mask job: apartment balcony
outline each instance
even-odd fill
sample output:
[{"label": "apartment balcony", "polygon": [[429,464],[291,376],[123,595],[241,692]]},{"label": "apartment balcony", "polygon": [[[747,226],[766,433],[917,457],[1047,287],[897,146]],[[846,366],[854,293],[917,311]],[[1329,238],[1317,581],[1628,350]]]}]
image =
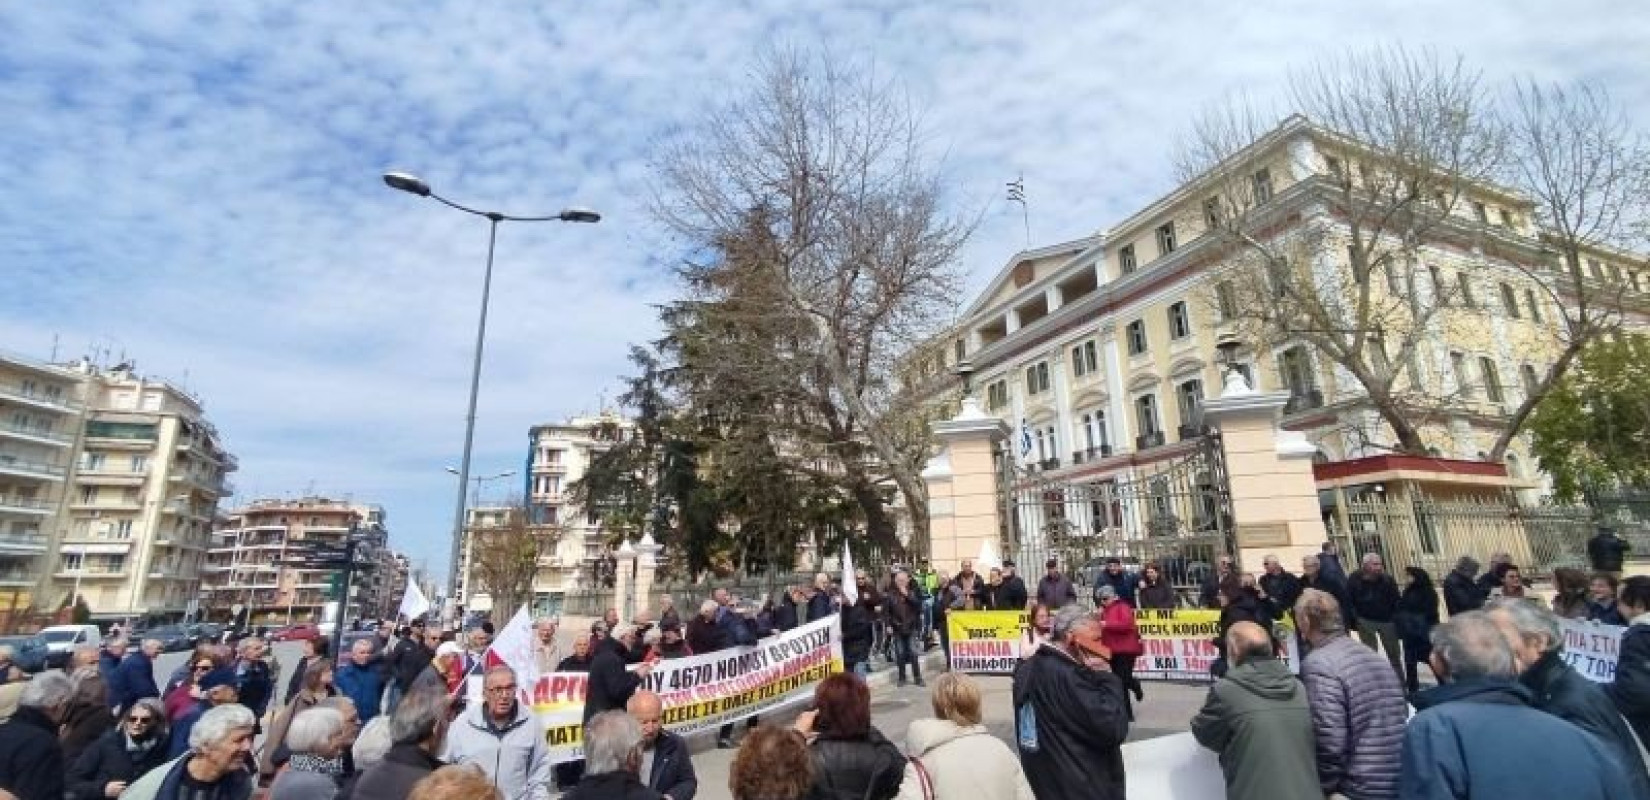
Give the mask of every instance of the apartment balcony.
[{"label": "apartment balcony", "polygon": [[1108,444],[1103,444],[1096,447],[1092,447],[1073,452],[1071,456],[1071,464],[1075,465],[1094,462],[1109,457],[1113,454],[1113,448]]},{"label": "apartment balcony", "polygon": [[1285,405],[1282,413],[1286,415],[1299,413],[1323,407],[1325,402],[1323,393],[1318,388],[1293,392]]},{"label": "apartment balcony", "polygon": [[1206,429],[1202,426],[1196,425],[1183,425],[1178,426],[1177,432],[1179,441],[1186,441],[1202,437],[1206,433]]},{"label": "apartment balcony", "polygon": [[73,434],[40,429],[35,427],[26,427],[13,422],[0,422],[0,439],[9,439],[57,447],[69,447],[73,442]]},{"label": "apartment balcony", "polygon": [[44,534],[37,532],[0,532],[0,554],[9,555],[36,555],[44,553],[48,543],[47,538]]},{"label": "apartment balcony", "polygon": [[214,496],[221,496],[233,494],[233,486],[226,481],[218,478],[209,478],[182,472],[175,472],[168,478],[173,483],[184,483],[195,490]]},{"label": "apartment balcony", "polygon": [[37,574],[31,570],[7,566],[0,569],[0,587],[14,588],[34,586],[37,580]]},{"label": "apartment balcony", "polygon": [[43,499],[0,495],[0,513],[8,513],[20,515],[44,517],[51,514],[57,502]]},{"label": "apartment balcony", "polygon": [[84,407],[79,403],[61,396],[48,396],[32,390],[26,390],[20,383],[0,383],[0,398],[15,404],[27,406],[40,410],[62,413],[78,413]]},{"label": "apartment balcony", "polygon": [[60,569],[53,574],[54,578],[64,580],[73,580],[77,579],[83,581],[106,580],[123,580],[128,577],[129,573],[127,569],[112,570],[105,568],[98,569],[74,570]]},{"label": "apartment balcony", "polygon": [[146,472],[133,472],[129,470],[118,470],[99,468],[94,469],[82,468],[76,472],[76,482],[80,484],[91,485],[126,486],[141,486],[147,478]]},{"label": "apartment balcony", "polygon": [[162,509],[163,513],[206,521],[210,521],[210,516],[202,512],[202,510],[193,504],[174,500],[165,504]]},{"label": "apartment balcony", "polygon": [[534,502],[548,504],[560,504],[565,502],[566,498],[564,492],[560,491],[552,492],[534,492],[531,497]]},{"label": "apartment balcony", "polygon": [[115,498],[101,498],[89,501],[78,499],[71,501],[70,508],[76,511],[140,511],[143,506],[143,501],[137,499]]},{"label": "apartment balcony", "polygon": [[557,462],[555,463],[534,463],[532,471],[538,474],[563,475],[569,470],[566,462]]},{"label": "apartment balcony", "polygon": [[25,460],[9,455],[0,455],[0,475],[8,475],[14,477],[46,481],[62,481],[66,476],[67,468],[60,465]]},{"label": "apartment balcony", "polygon": [[1165,437],[1163,431],[1153,431],[1136,436],[1136,449],[1140,451],[1156,447],[1162,447],[1165,443]]}]

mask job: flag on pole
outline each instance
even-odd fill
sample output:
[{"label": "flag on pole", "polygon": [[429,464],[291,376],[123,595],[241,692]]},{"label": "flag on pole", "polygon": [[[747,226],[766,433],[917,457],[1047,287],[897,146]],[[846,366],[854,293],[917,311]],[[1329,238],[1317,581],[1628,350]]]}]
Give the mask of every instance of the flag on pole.
[{"label": "flag on pole", "polygon": [[416,582],[409,580],[398,610],[399,616],[412,620],[419,618],[428,612],[432,607],[429,601],[423,594]]},{"label": "flag on pole", "polygon": [[852,560],[851,552],[845,540],[843,547],[841,589],[843,597],[847,605],[857,604],[858,598],[857,583],[855,577],[855,571]]},{"label": "flag on pole", "polygon": [[515,672],[518,687],[529,692],[540,676],[533,652],[534,636],[532,619],[527,605],[523,604],[518,611],[497,634],[481,658],[466,673],[459,689],[471,702],[480,702],[482,698],[482,685],[486,671],[496,666],[508,666]]},{"label": "flag on pole", "polygon": [[1022,417],[1021,438],[1021,452],[1022,458],[1028,455],[1032,448],[1032,438],[1029,426],[1026,420]]}]

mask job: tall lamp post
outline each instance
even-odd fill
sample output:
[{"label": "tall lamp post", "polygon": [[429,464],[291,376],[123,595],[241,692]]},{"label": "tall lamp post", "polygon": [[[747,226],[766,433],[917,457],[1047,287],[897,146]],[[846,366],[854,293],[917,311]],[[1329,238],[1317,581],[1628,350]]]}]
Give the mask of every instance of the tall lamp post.
[{"label": "tall lamp post", "polygon": [[472,369],[463,451],[461,461],[450,551],[450,596],[456,597],[459,582],[458,565],[472,452],[480,374],[484,344],[497,230],[501,222],[560,222],[595,223],[600,221],[600,214],[581,208],[568,208],[554,215],[540,216],[520,216],[472,208],[449,200],[433,192],[428,183],[411,173],[391,171],[383,175],[384,182],[391,188],[435,200],[451,208],[489,220],[489,237],[477,334]]}]

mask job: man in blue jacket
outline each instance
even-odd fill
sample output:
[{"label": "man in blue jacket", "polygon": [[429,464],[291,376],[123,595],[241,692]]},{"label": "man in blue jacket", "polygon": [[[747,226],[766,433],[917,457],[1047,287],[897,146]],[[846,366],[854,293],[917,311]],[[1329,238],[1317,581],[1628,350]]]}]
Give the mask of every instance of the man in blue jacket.
[{"label": "man in blue jacket", "polygon": [[126,655],[114,672],[113,680],[107,687],[110,705],[122,712],[139,699],[161,697],[154,676],[153,660],[161,653],[161,643],[157,640],[143,640],[139,649]]},{"label": "man in blue jacket", "polygon": [[1531,691],[1518,683],[1519,665],[1502,630],[1484,612],[1467,612],[1433,629],[1431,667],[1445,684],[1417,695],[1415,704],[1419,710],[1404,733],[1399,796],[1408,800],[1502,800],[1515,797],[1563,797],[1569,800],[1607,800],[1637,796],[1625,768],[1604,742],[1570,723],[1530,707]]},{"label": "man in blue jacket", "polygon": [[383,689],[383,676],[374,660],[374,645],[369,639],[356,640],[351,649],[350,661],[335,671],[334,684],[335,688],[354,702],[363,726],[379,714]]}]

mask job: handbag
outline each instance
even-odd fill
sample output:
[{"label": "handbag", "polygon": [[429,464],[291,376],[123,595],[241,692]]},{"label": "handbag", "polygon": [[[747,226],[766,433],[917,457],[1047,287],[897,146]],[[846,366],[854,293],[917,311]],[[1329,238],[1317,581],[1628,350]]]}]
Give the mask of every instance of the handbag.
[{"label": "handbag", "polygon": [[923,800],[935,800],[935,794],[931,777],[920,759],[914,756],[907,756],[908,761],[916,772],[920,786],[920,795]]}]

